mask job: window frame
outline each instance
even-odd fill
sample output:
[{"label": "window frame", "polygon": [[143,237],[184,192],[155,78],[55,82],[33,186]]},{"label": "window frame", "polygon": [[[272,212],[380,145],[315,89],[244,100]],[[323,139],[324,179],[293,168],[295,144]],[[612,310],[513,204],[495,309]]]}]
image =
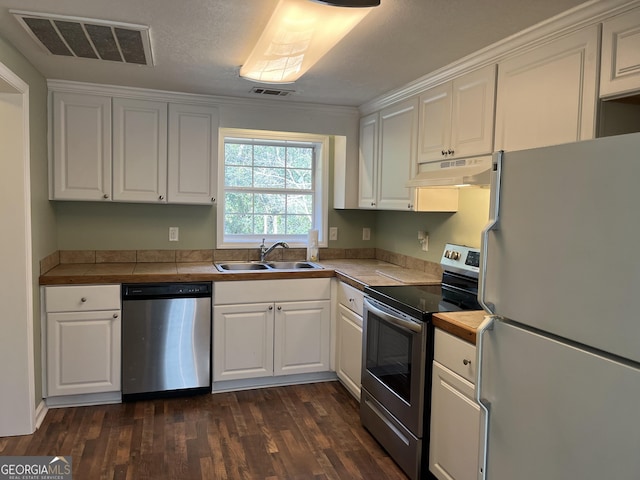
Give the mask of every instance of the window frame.
[{"label": "window frame", "polygon": [[316,148],[313,176],[314,188],[314,209],[312,217],[313,228],[318,230],[318,245],[325,248],[327,244],[329,174],[329,159],[330,137],[326,135],[290,132],[229,128],[219,128],[219,143],[217,192],[216,248],[223,249],[258,247],[264,238],[267,245],[277,241],[285,241],[293,248],[303,248],[307,246],[307,235],[253,235],[237,236],[233,239],[225,239],[224,229],[225,193],[225,140],[230,139],[239,139],[283,143],[288,142],[292,144],[313,144]]}]

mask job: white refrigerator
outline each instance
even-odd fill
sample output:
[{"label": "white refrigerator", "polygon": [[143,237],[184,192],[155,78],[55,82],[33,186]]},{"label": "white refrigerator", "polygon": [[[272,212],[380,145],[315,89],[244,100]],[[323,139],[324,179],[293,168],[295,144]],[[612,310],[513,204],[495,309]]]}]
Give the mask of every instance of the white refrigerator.
[{"label": "white refrigerator", "polygon": [[484,422],[479,478],[493,480],[640,480],[640,133],[556,146],[494,155],[490,220],[483,234],[479,300],[489,314],[479,330],[477,394]]}]

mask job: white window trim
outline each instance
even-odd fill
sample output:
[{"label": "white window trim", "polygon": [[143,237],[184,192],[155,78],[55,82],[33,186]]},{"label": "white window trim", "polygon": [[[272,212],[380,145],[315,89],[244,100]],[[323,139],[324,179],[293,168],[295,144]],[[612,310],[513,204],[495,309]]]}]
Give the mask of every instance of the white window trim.
[{"label": "white window trim", "polygon": [[[320,151],[318,155],[314,180],[321,183],[320,187],[316,186],[316,193],[319,197],[315,204],[314,218],[320,218],[318,247],[328,247],[328,233],[329,159],[330,137],[326,135],[300,133],[230,128],[219,128],[218,176],[218,193],[216,228],[216,248],[223,249],[257,247],[255,239],[239,242],[224,241],[224,209],[225,195],[224,176],[225,138],[242,138],[253,139],[308,142],[318,144]],[[290,241],[285,239],[291,248],[302,248],[307,246],[306,239],[302,241]],[[266,243],[283,239],[275,236],[267,236]]]}]

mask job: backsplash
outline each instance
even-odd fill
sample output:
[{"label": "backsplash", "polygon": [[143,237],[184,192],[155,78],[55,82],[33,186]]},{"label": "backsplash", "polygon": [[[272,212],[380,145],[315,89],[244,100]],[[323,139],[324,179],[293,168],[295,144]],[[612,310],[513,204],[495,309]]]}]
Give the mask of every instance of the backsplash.
[{"label": "backsplash", "polygon": [[[237,261],[254,261],[259,260],[259,251],[255,249],[217,249],[195,250],[63,250],[55,252],[40,260],[40,273],[43,274],[61,264],[125,263],[185,263],[208,262]],[[334,259],[375,259],[403,267],[441,276],[442,272],[440,264],[381,249],[371,248],[321,248],[319,252],[320,261]],[[289,249],[277,249],[269,254],[269,259],[276,261],[287,261],[304,260],[306,256],[306,248],[291,248]]]}]

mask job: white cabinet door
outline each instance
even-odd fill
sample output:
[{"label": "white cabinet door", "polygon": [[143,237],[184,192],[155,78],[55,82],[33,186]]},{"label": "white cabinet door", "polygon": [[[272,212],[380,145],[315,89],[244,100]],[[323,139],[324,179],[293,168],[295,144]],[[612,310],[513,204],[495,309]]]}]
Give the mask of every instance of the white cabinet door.
[{"label": "white cabinet door", "polygon": [[113,196],[115,201],[166,203],[167,169],[167,103],[141,100],[113,98]]},{"label": "white cabinet door", "polygon": [[364,117],[360,121],[359,160],[359,208],[376,208],[377,204],[378,156],[378,133],[379,117],[378,112]]},{"label": "white cabinet door", "polygon": [[640,8],[605,21],[603,25],[601,72],[600,82],[600,97],[607,97],[640,92]]},{"label": "white cabinet door", "polygon": [[111,163],[112,159],[111,140],[111,98],[104,96],[54,92],[52,96],[53,117],[52,122],[53,154],[53,176],[51,198],[57,200],[111,200]]},{"label": "white cabinet door", "polygon": [[491,65],[469,73],[453,80],[452,85],[452,93],[453,97],[452,112],[451,154],[447,158],[461,158],[489,154],[493,152],[496,79],[496,65]]},{"label": "white cabinet door", "polygon": [[446,152],[450,149],[451,139],[452,87],[452,83],[448,83],[432,88],[421,94],[419,98],[420,108],[418,162],[422,163],[439,160],[446,158]]},{"label": "white cabinet door", "polygon": [[215,200],[218,145],[218,136],[219,116],[217,108],[205,106],[169,104],[168,184],[168,203],[205,204],[212,204]]},{"label": "white cabinet door", "polygon": [[493,146],[495,99],[496,69],[495,65],[490,65],[464,75],[442,85],[430,89],[420,95],[420,115],[418,139],[418,164],[453,158],[460,158],[490,154]]},{"label": "white cabinet door", "polygon": [[121,370],[121,331],[120,310],[103,311],[47,313],[47,392],[49,396],[84,394],[119,391]]},{"label": "white cabinet door", "polygon": [[336,352],[336,373],[338,377],[349,391],[358,399],[360,399],[362,355],[362,317],[354,313],[351,309],[339,304],[337,313]]},{"label": "white cabinet door", "polygon": [[418,123],[418,98],[413,98],[382,110],[380,114],[379,137],[379,190],[377,204],[377,208],[389,210],[411,210],[413,206],[412,189],[406,187],[406,183],[413,175],[416,159]]},{"label": "white cabinet door", "polygon": [[328,371],[330,358],[330,300],[312,301],[275,303],[274,367],[274,375],[283,375]]},{"label": "white cabinet door", "polygon": [[257,304],[215,306],[213,310],[213,380],[218,381],[242,379],[269,376],[273,375],[274,308],[273,303],[255,303]]},{"label": "white cabinet door", "polygon": [[565,143],[594,138],[596,122],[598,47],[598,26],[591,26],[499,63],[496,114],[495,148],[509,151]]},{"label": "white cabinet door", "polygon": [[433,362],[430,451],[429,456],[429,470],[440,480],[476,480],[478,476],[480,421],[480,407],[473,401],[474,385],[452,372],[437,362]]}]

